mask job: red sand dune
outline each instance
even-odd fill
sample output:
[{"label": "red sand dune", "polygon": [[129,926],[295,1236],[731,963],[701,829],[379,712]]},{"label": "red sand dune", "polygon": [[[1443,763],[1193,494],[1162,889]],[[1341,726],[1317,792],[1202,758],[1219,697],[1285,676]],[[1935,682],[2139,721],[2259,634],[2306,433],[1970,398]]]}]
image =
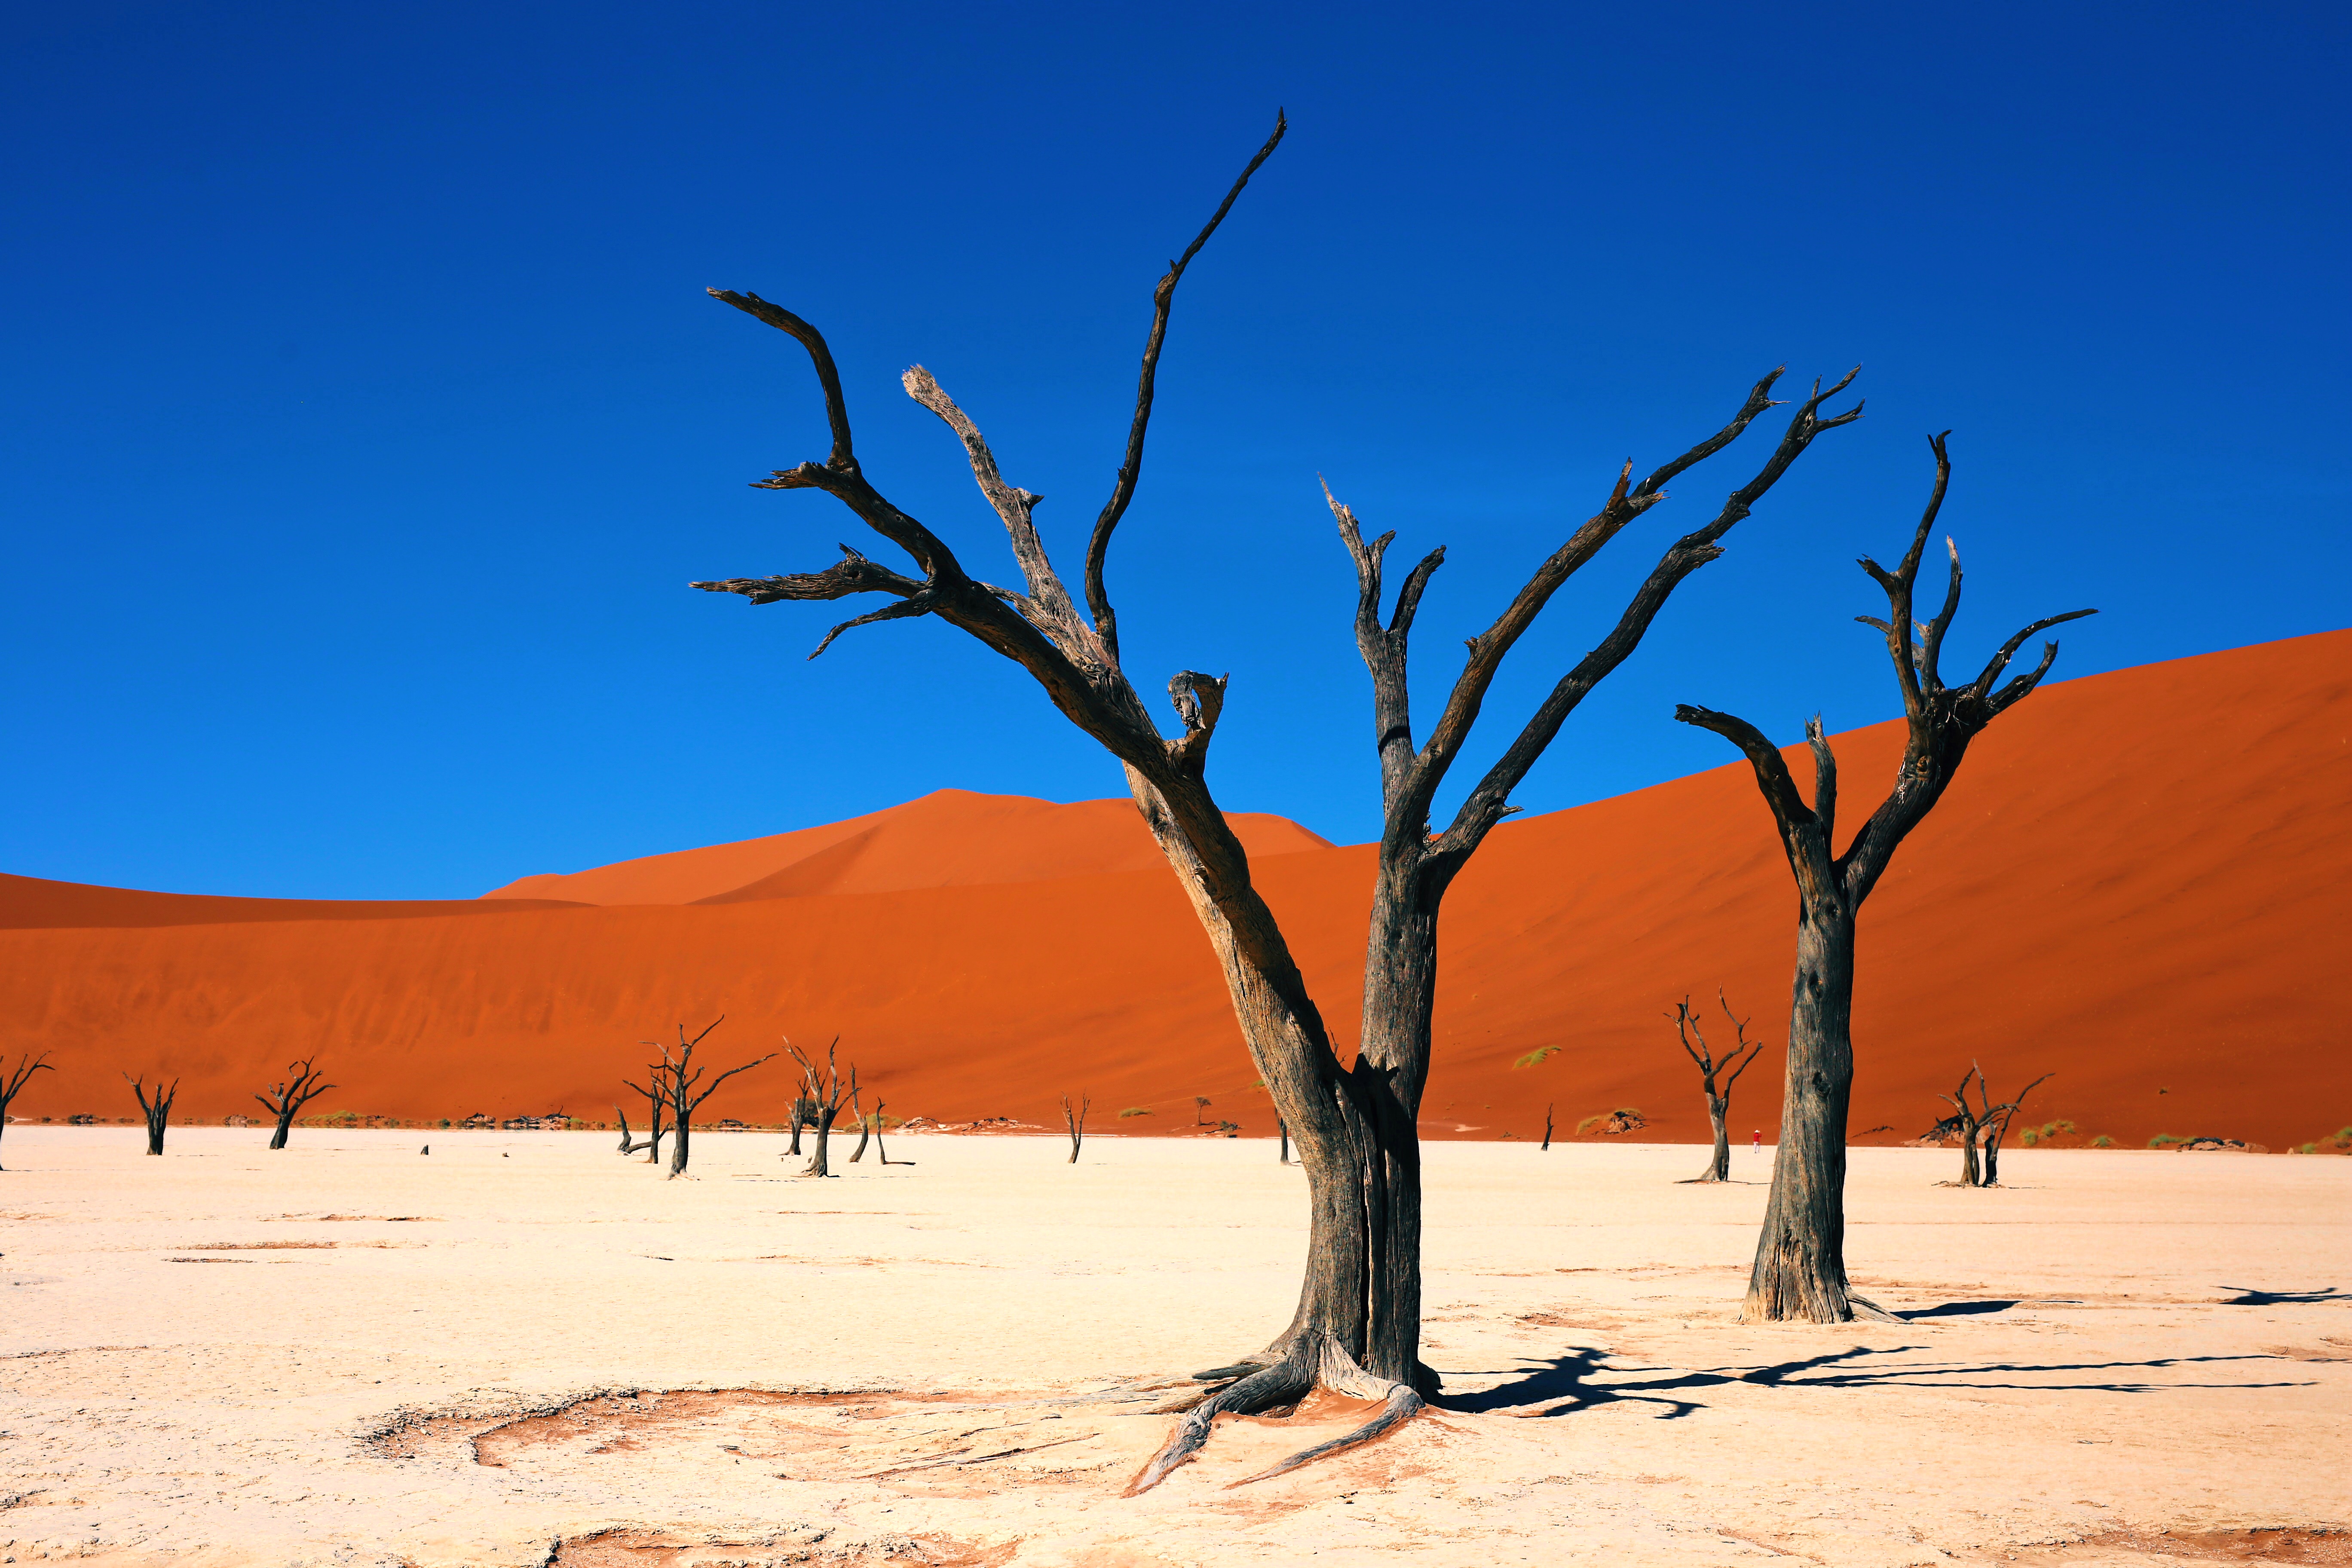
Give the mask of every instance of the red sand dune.
[{"label": "red sand dune", "polygon": [[[575,873],[529,876],[483,895],[487,899],[550,899],[605,905],[715,903],[836,893],[891,892],[915,889],[1040,880],[1069,876],[1164,868],[1165,862],[1130,803],[1115,799],[1064,804],[950,789],[871,815],[782,835],[629,860]],[[1332,846],[1286,817],[1238,812],[1228,819],[1254,859]]]},{"label": "red sand dune", "polygon": [[[253,1108],[250,1092],[294,1055],[318,1050],[342,1089],[315,1104],[409,1119],[551,1110],[608,1117],[617,1078],[645,1058],[637,1040],[728,1014],[709,1047],[727,1061],[836,1035],[896,1115],[1047,1121],[1058,1093],[1090,1093],[1104,1131],[1187,1129],[1197,1093],[1251,1134],[1273,1131],[1205,943],[1171,879],[1118,802],[1060,806],[949,792],[853,823],[501,889],[625,906],[312,904],[225,900],[208,923],[165,923],[143,912],[173,897],[11,879],[0,991],[0,1049],[47,1048],[61,1070],[35,1079],[19,1114],[134,1111],[118,1070],[184,1074],[181,1110],[207,1119]],[[2029,1110],[2136,1145],[2155,1133],[2231,1135],[2284,1147],[2352,1122],[2352,1070],[2338,1040],[2352,881],[2352,633],[2336,632],[2052,685],[1984,736],[1941,808],[1905,847],[1865,913],[1857,1006],[1856,1131],[1882,1142],[1925,1129],[1971,1058],[2005,1089],[2054,1068]],[[1792,891],[1763,806],[1741,764],[1503,827],[1450,896],[1426,1131],[1433,1136],[1535,1136],[1549,1101],[1564,1125],[1620,1104],[1644,1110],[1649,1137],[1696,1141],[1706,1131],[1694,1077],[1661,1016],[1679,994],[1726,989],[1778,1041],[1791,953]],[[1259,874],[1335,1031],[1352,1036],[1371,856],[1365,847],[1326,848],[1276,817],[1244,824],[1253,844],[1306,846],[1263,860]],[[1897,730],[1885,724],[1838,737],[1849,813],[1864,810],[1897,755]],[[730,1083],[704,1114],[776,1120],[791,1087],[774,1066]],[[1741,1084],[1732,1114],[1739,1133],[1778,1121],[1777,1065],[1767,1059]],[[1512,1063],[1540,1046],[1559,1051],[1525,1069]],[[174,900],[173,921],[213,901]]]}]

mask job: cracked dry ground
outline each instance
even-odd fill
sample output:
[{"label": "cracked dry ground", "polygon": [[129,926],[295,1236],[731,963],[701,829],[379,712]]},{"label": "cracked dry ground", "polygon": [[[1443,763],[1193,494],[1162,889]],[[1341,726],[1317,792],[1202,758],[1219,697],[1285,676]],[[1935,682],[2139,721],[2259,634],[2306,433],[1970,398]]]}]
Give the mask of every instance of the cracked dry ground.
[{"label": "cracked dry ground", "polygon": [[155,1564],[1066,1564],[1108,1568],[1228,1563],[1832,1564],[2352,1563],[2344,1433],[2352,1389],[2352,1160],[2021,1150],[1993,1193],[1943,1188],[1948,1151],[1855,1150],[1849,1255],[1865,1293],[1909,1317],[1904,1325],[1747,1328],[1733,1314],[1763,1194],[1746,1151],[1728,1187],[1684,1186],[1696,1150],[1443,1144],[1429,1150],[1428,1358],[1447,1375],[1446,1406],[1373,1447],[1246,1488],[1230,1483],[1352,1421],[1339,1405],[1223,1425],[1201,1460],[1141,1499],[1117,1494],[1169,1428],[1150,1385],[1262,1343],[1287,1317],[1302,1247],[1301,1180],[1265,1142],[1093,1140],[1076,1167],[1047,1139],[894,1139],[901,1164],[806,1183],[761,1134],[698,1139],[694,1180],[666,1183],[594,1134],[452,1134],[306,1133],[275,1155],[251,1132],[175,1129],[165,1159],[145,1160],[136,1129],[16,1129],[0,1184],[0,1559]]}]

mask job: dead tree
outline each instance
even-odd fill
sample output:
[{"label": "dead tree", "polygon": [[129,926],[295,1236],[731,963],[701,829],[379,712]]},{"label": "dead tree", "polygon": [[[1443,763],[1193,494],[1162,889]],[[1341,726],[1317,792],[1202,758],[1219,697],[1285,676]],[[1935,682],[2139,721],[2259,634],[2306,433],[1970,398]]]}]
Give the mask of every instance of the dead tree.
[{"label": "dead tree", "polygon": [[[1699,1026],[1697,1014],[1691,1008],[1687,995],[1677,1004],[1675,1013],[1665,1016],[1675,1024],[1683,1047],[1699,1068],[1711,1126],[1713,1151],[1710,1162],[1696,1183],[1722,1183],[1729,1179],[1729,1158],[1727,1119],[1732,1088],[1762,1048],[1760,1042],[1751,1044],[1745,1039],[1745,1020],[1734,1016],[1720,988],[1717,1001],[1736,1028],[1736,1047],[1718,1063]],[[1550,1136],[1548,1118],[1547,1144]]]},{"label": "dead tree", "polygon": [[803,1071],[803,1096],[814,1107],[814,1146],[803,1175],[820,1178],[829,1176],[828,1153],[829,1135],[842,1105],[856,1093],[856,1073],[853,1063],[845,1084],[837,1067],[837,1035],[828,1048],[827,1061],[822,1070],[795,1046],[787,1048]]},{"label": "dead tree", "polygon": [[[1991,1109],[1979,1116],[1983,1130],[1983,1165],[1981,1184],[1988,1187],[1998,1185],[1998,1155],[2011,1121],[2027,1096],[2042,1082],[2055,1073],[2045,1074],[2029,1083],[2014,1100]],[[1979,1066],[1977,1075],[1980,1088],[1987,1082]],[[1990,1101],[1989,1090],[1983,1097]]]},{"label": "dead tree", "polygon": [[1079,1107],[1074,1111],[1068,1098],[1066,1094],[1060,1101],[1071,1146],[1067,1163],[1074,1163],[1078,1162],[1084,1133],[1086,1116],[1090,1108],[1090,1098],[1082,1096]]},{"label": "dead tree", "polygon": [[878,1163],[887,1166],[887,1152],[882,1142],[884,1101],[878,1099],[872,1113],[859,1113],[860,1138],[856,1150],[851,1155],[849,1163],[859,1163],[866,1150],[870,1136],[876,1149]]},{"label": "dead tree", "polygon": [[28,1051],[21,1055],[16,1067],[0,1073],[0,1131],[5,1131],[9,1107],[34,1073],[40,1070],[56,1070],[46,1059],[47,1052],[37,1058]]},{"label": "dead tree", "polygon": [[773,1059],[776,1052],[721,1072],[698,1089],[708,1068],[692,1065],[692,1054],[704,1039],[724,1021],[723,1016],[689,1040],[682,1025],[677,1026],[678,1042],[675,1056],[668,1045],[649,1041],[641,1043],[657,1046],[663,1055],[660,1062],[648,1065],[648,1072],[656,1076],[672,1115],[672,1149],[667,1178],[674,1179],[687,1172],[690,1155],[691,1114],[728,1079]]},{"label": "dead tree", "polygon": [[154,1098],[151,1100],[143,1088],[143,1079],[123,1074],[127,1081],[132,1083],[148,1132],[148,1155],[160,1157],[163,1152],[168,1118],[180,1079],[175,1078],[167,1090],[160,1079]]},{"label": "dead tree", "polygon": [[647,1085],[643,1086],[624,1079],[623,1085],[648,1100],[649,1135],[645,1142],[632,1144],[627,1142],[626,1122],[623,1121],[624,1142],[620,1152],[625,1155],[641,1152],[647,1152],[647,1163],[658,1163],[661,1156],[660,1144],[665,1134],[664,1115],[668,1104],[666,1079],[657,1063],[648,1066]]},{"label": "dead tree", "polygon": [[1721,541],[1820,433],[1859,416],[1819,412],[1853,377],[1805,396],[1770,455],[1704,525],[1669,544],[1607,634],[1559,680],[1439,832],[1429,830],[1433,800],[1462,752],[1504,659],[1565,582],[1664,497],[1667,481],[1727,446],[1769,406],[1778,371],[1758,382],[1723,428],[1639,479],[1629,461],[1596,512],[1546,557],[1495,622],[1478,634],[1426,741],[1415,748],[1406,679],[1407,636],[1442,549],[1409,572],[1383,624],[1382,558],[1391,534],[1367,542],[1351,510],[1327,496],[1357,574],[1356,641],[1370,672],[1384,816],[1363,981],[1362,1026],[1352,1064],[1341,1057],[1204,773],[1228,679],[1186,669],[1168,682],[1180,732],[1163,737],[1125,668],[1106,575],[1108,551],[1139,478],[1157,370],[1177,284],[1284,132],[1280,121],[1216,212],[1158,283],[1127,443],[1116,483],[1087,539],[1079,596],[1056,574],[1033,519],[1040,497],[1006,482],[982,432],[921,366],[906,371],[901,384],[960,438],[980,488],[1006,527],[1024,585],[1004,588],[974,578],[938,534],[885,498],[863,472],[835,357],[814,324],[754,295],[713,289],[714,297],[793,336],[807,352],[824,396],[833,446],[828,455],[754,482],[760,488],[824,492],[913,560],[913,575],[843,547],[843,560],[819,572],[694,584],[761,604],[882,594],[891,602],[828,631],[816,652],[851,627],[928,614],[946,621],[1027,671],[1058,710],[1121,763],[1132,798],[1194,908],[1224,973],[1241,1032],[1309,1176],[1310,1228],[1306,1277],[1292,1321],[1264,1349],[1197,1375],[1202,1390],[1164,1408],[1190,1413],[1130,1488],[1150,1489],[1202,1447],[1217,1416],[1294,1405],[1314,1387],[1381,1402],[1381,1414],[1349,1435],[1282,1461],[1270,1475],[1381,1436],[1419,1411],[1436,1377],[1421,1361],[1421,1190],[1416,1121],[1428,1070],[1439,908],[1454,878],[1512,807],[1507,798],[1587,694],[1631,654],[1677,585],[1722,552]]},{"label": "dead tree", "polygon": [[625,1113],[617,1102],[614,1107],[620,1132],[618,1152],[625,1156],[636,1152]]},{"label": "dead tree", "polygon": [[1970,742],[1996,718],[2032,692],[2053,667],[2059,645],[2048,641],[2037,667],[1995,686],[2021,645],[2043,629],[2095,613],[2087,608],[2035,621],[2001,644],[1977,677],[1958,689],[1946,687],[1939,670],[1944,639],[1958,605],[1962,577],[1957,549],[1947,541],[1951,565],[1943,606],[1925,624],[1914,620],[1914,584],[1950,477],[1944,434],[1931,438],[1937,478],[1909,550],[1893,573],[1865,556],[1859,563],[1889,598],[1888,618],[1856,617],[1883,633],[1903,700],[1908,734],[1895,784],[1841,856],[1833,848],[1836,761],[1817,715],[1806,727],[1815,771],[1815,802],[1807,806],[1780,752],[1754,726],[1729,715],[1685,705],[1675,717],[1725,736],[1748,756],[1774,818],[1800,893],[1799,931],[1787,1050],[1783,1118],[1765,1220],[1742,1314],[1746,1321],[1850,1321],[1858,1304],[1875,1316],[1878,1310],[1852,1297],[1844,1268],[1843,1190],[1853,1061],[1851,1018],[1857,915],[1904,838],[1927,816],[1956,774]]},{"label": "dead tree", "polygon": [[1959,1179],[1952,1184],[1963,1187],[1974,1187],[1981,1184],[1978,1152],[1980,1113],[1969,1104],[1967,1097],[1971,1082],[1979,1077],[1979,1069],[1972,1064],[1954,1092],[1937,1096],[1955,1107],[1955,1115],[1940,1125],[1949,1127],[1958,1136],[1963,1157]]},{"label": "dead tree", "polygon": [[802,1155],[801,1136],[803,1127],[814,1126],[816,1115],[816,1105],[803,1094],[795,1097],[791,1112],[791,1141],[787,1155]]},{"label": "dead tree", "polygon": [[1548,1103],[1545,1117],[1544,1130],[1539,1152],[1547,1152],[1554,1135],[1554,1107],[1552,1103]]},{"label": "dead tree", "polygon": [[1286,1121],[1277,1117],[1278,1141],[1278,1163],[1286,1165],[1290,1163],[1290,1142]]},{"label": "dead tree", "polygon": [[285,1148],[295,1115],[311,1100],[339,1086],[319,1082],[320,1072],[313,1065],[316,1058],[306,1058],[289,1064],[290,1079],[279,1082],[256,1097],[275,1117],[275,1129],[268,1148],[274,1151]]}]

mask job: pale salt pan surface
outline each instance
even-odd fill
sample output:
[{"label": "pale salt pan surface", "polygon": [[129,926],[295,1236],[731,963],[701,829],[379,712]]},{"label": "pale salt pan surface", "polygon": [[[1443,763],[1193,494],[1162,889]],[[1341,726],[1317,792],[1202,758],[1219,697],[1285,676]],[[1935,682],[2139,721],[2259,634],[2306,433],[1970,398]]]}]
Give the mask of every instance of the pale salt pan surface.
[{"label": "pale salt pan surface", "polygon": [[[15,1127],[0,1144],[0,1556],[20,1563],[408,1564],[916,1563],[1143,1568],[1201,1563],[2160,1563],[2218,1551],[2210,1531],[2352,1524],[2344,1435],[2352,1407],[2352,1160],[2013,1150],[1998,1192],[1940,1188],[1958,1159],[1948,1151],[1854,1150],[1848,1258],[1864,1293],[1914,1318],[1904,1326],[1743,1327],[1733,1321],[1769,1158],[1737,1151],[1733,1186],[1675,1184],[1703,1163],[1696,1147],[1442,1143],[1428,1148],[1427,1342],[1454,1405],[1376,1447],[1245,1489],[1227,1484],[1341,1427],[1342,1413],[1223,1425],[1202,1460],[1139,1500],[1117,1495],[1171,1425],[1134,1401],[1053,1403],[1231,1361],[1287,1321],[1303,1248],[1302,1179],[1263,1141],[1092,1140],[1075,1168],[1058,1139],[907,1137],[827,1183],[793,1180],[775,1136],[703,1133],[690,1180],[667,1183],[599,1133],[316,1132],[270,1154],[264,1130],[173,1129],[166,1158],[146,1159],[141,1130]],[[2256,1539],[2291,1562],[2352,1562],[2343,1542]],[[745,1390],[764,1399],[657,1398],[661,1390]]]}]

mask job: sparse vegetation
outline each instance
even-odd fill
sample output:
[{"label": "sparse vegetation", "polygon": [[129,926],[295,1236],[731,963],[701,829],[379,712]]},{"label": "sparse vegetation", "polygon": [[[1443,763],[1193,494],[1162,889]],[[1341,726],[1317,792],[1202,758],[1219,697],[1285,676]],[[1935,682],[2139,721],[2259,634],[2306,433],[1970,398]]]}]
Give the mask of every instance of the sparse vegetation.
[{"label": "sparse vegetation", "polygon": [[1647,1125],[1643,1114],[1638,1108],[1622,1107],[1589,1116],[1578,1122],[1576,1132],[1580,1135],[1595,1132],[1604,1135],[1618,1135]]},{"label": "sparse vegetation", "polygon": [[1155,1113],[1151,1110],[1142,1107],[1131,1107],[1118,1112],[1119,1119],[1150,1116]]},{"label": "sparse vegetation", "polygon": [[2091,1142],[2091,1147],[2098,1149],[2110,1149],[2116,1147],[2116,1142],[2110,1135],[2101,1134],[2095,1137]]},{"label": "sparse vegetation", "polygon": [[1527,1068],[1538,1065],[1559,1052],[1562,1048],[1558,1046],[1548,1046],[1529,1052],[1515,1060],[1513,1064],[1514,1068]]}]

